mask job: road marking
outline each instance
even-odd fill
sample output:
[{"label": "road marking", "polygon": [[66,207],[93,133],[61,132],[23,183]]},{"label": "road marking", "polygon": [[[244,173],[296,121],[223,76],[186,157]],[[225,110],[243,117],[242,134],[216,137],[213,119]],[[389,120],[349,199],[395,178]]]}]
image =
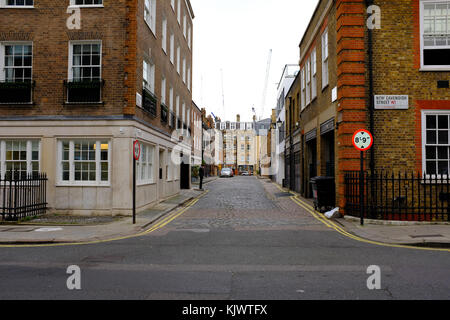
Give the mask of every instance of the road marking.
[{"label": "road marking", "polygon": [[[291,200],[311,214],[315,219],[321,222],[328,227],[345,236],[352,239],[357,241],[371,244],[381,246],[410,249],[431,251],[450,252],[450,249],[438,248],[427,248],[423,247],[411,246],[396,244],[392,244],[375,241],[370,240],[359,237],[350,233],[330,220],[329,220],[316,210],[309,204],[300,199],[296,193],[289,191],[292,195]],[[272,182],[280,191],[286,192],[286,190],[281,188],[279,185]]]},{"label": "road marking", "polygon": [[205,195],[210,191],[205,189],[205,192],[200,195],[192,200],[185,206],[179,210],[175,212],[170,214],[159,221],[148,229],[142,232],[132,235],[125,236],[102,240],[98,240],[85,242],[70,242],[66,243],[44,244],[22,245],[0,245],[0,248],[26,248],[49,247],[74,246],[77,245],[86,245],[104,243],[135,238],[144,236],[149,234],[165,226],[175,219],[181,215],[193,206]]}]

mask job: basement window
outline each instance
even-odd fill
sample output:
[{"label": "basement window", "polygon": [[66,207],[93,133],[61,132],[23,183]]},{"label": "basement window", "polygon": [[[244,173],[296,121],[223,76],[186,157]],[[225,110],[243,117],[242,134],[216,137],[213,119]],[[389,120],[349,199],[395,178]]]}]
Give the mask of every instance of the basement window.
[{"label": "basement window", "polygon": [[421,69],[424,70],[438,71],[443,70],[450,70],[450,1],[437,1],[421,0]]}]

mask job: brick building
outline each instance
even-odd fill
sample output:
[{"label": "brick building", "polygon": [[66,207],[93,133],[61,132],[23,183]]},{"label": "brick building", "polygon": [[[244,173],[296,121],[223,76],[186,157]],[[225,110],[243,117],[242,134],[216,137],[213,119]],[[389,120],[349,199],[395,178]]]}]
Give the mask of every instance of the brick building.
[{"label": "brick building", "polygon": [[235,172],[235,174],[239,174],[244,171],[247,171],[251,174],[256,174],[257,166],[257,147],[255,126],[255,122],[241,122],[240,115],[236,115],[236,122],[225,121],[225,122],[216,122],[216,129],[220,130],[223,137],[223,166],[226,168],[232,168]]},{"label": "brick building", "polygon": [[[141,155],[137,165],[137,209],[142,211],[157,202],[180,192],[180,179],[189,171],[180,169],[180,163],[190,163],[190,148],[185,138],[181,143],[178,136],[186,135],[191,124],[192,86],[192,57],[193,13],[189,0],[158,1],[154,0],[118,1],[108,0],[69,0],[63,1],[41,0],[0,2],[0,143],[1,175],[5,176],[9,170],[18,170],[24,173],[38,171],[46,172],[49,178],[47,197],[51,210],[76,214],[130,214],[132,206],[132,146],[135,139],[141,142]],[[187,129],[176,134],[174,129]]]},{"label": "brick building", "polygon": [[342,210],[346,205],[344,178],[346,172],[360,169],[360,154],[352,145],[351,137],[357,129],[368,129],[374,136],[374,146],[365,156],[365,168],[373,170],[388,170],[392,172],[424,172],[427,176],[437,178],[447,177],[450,167],[449,137],[450,95],[449,83],[450,73],[450,0],[400,0],[396,1],[380,0],[371,1],[355,0],[320,0],[300,44],[300,79],[291,88],[286,100],[287,109],[286,116],[291,116],[290,124],[292,139],[300,145],[300,185],[298,190],[305,196],[311,197],[309,179],[316,175],[332,175],[336,177],[337,204]]}]

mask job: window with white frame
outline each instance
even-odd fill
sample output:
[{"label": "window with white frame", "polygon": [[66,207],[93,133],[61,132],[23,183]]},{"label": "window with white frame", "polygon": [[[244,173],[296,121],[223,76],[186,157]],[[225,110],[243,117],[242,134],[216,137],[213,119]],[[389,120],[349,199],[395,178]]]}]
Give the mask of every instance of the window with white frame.
[{"label": "window with white frame", "polygon": [[178,44],[177,49],[177,70],[178,74],[181,74],[181,69],[180,71],[181,65],[181,58],[180,54],[181,54],[180,50],[180,46]]},{"label": "window with white frame", "polygon": [[236,123],[235,122],[231,122],[230,125],[230,130],[236,130]]},{"label": "window with white frame", "polygon": [[148,89],[151,93],[155,94],[155,65],[152,63],[145,60],[143,62],[143,84],[144,88]]},{"label": "window with white frame", "polygon": [[309,105],[310,101],[311,91],[311,70],[310,65],[311,67],[311,61],[309,57],[306,63],[306,70],[305,68],[306,78],[306,105]]},{"label": "window with white frame", "polygon": [[423,166],[427,175],[428,176],[442,178],[443,176],[447,177],[449,173],[450,169],[450,112],[442,111],[424,111],[422,114],[423,138]]},{"label": "window with white frame", "polygon": [[40,168],[40,140],[0,140],[0,177],[3,179],[9,179],[14,172],[23,178],[30,174],[35,174],[39,172]]},{"label": "window with white frame", "polygon": [[312,78],[311,85],[311,98],[313,99],[317,97],[317,57],[316,50],[315,48],[312,52],[311,61],[312,65],[311,66],[311,74]]},{"label": "window with white frame", "polygon": [[183,124],[187,123],[185,122],[186,118],[186,107],[184,101],[182,104],[182,120]]},{"label": "window with white frame", "polygon": [[173,65],[174,63],[175,54],[174,39],[174,35],[171,31],[170,38],[170,60]]},{"label": "window with white frame", "polygon": [[184,56],[183,60],[182,71],[182,78],[184,83],[186,83],[186,59]]},{"label": "window with white frame", "polygon": [[154,160],[155,148],[154,146],[142,143],[141,146],[141,152],[138,162],[137,160],[136,175],[136,179],[138,184],[153,183],[154,181]]},{"label": "window with white frame", "polygon": [[177,19],[179,24],[181,25],[181,0],[176,0],[178,1],[177,6]]},{"label": "window with white frame", "polygon": [[450,0],[442,1],[421,0],[420,12],[421,40],[421,68],[427,70],[450,70]]},{"label": "window with white frame", "polygon": [[[180,98],[177,94],[176,99],[176,114],[177,118],[180,118]],[[181,129],[178,126],[178,120],[177,123],[177,129]]]},{"label": "window with white frame", "polygon": [[190,109],[191,108],[187,107],[187,126],[190,127],[190,122],[191,118]]},{"label": "window with white frame", "polygon": [[187,30],[188,35],[187,40],[189,49],[191,49],[192,35],[192,31],[190,23],[188,26],[188,32]]},{"label": "window with white frame", "polygon": [[0,81],[13,82],[28,82],[32,80],[32,71],[33,49],[31,43],[15,42],[0,43]]},{"label": "window with white frame", "polygon": [[323,34],[322,35],[322,88],[325,88],[329,83],[328,61],[329,56],[328,43],[328,30],[325,30]]},{"label": "window with white frame", "polygon": [[144,5],[144,19],[154,34],[155,34],[156,26],[156,0],[145,0]]},{"label": "window with white frame", "polygon": [[90,185],[109,184],[110,178],[110,145],[109,141],[96,140],[63,140],[58,141],[59,157],[58,175],[60,184],[83,184]]},{"label": "window with white frame", "polygon": [[173,101],[174,103],[174,92],[172,86],[170,86],[169,91],[169,104],[170,112],[173,112],[174,111],[173,107],[174,109]]},{"label": "window with white frame", "polygon": [[164,76],[162,76],[161,85],[161,103],[165,105],[166,103],[166,80]]},{"label": "window with white frame", "polygon": [[175,0],[171,0],[171,6],[174,11],[175,11]]},{"label": "window with white frame", "polygon": [[78,82],[81,81],[100,81],[101,75],[102,46],[101,41],[82,41],[80,42],[71,42],[70,45],[69,70],[69,80]]},{"label": "window with white frame", "polygon": [[161,39],[162,43],[162,49],[166,54],[167,52],[167,19],[164,17],[162,21],[162,35]]},{"label": "window with white frame", "polygon": [[187,74],[187,87],[190,92],[191,90],[191,69],[192,68],[188,67]]},{"label": "window with white frame", "polygon": [[183,34],[185,38],[186,40],[187,38],[187,19],[186,14],[184,14],[183,19]]},{"label": "window with white frame", "polygon": [[0,7],[22,7],[20,8],[27,7],[33,7],[34,3],[34,0],[0,0]]},{"label": "window with white frame", "polygon": [[302,110],[306,107],[305,98],[305,93],[306,95],[305,88],[305,83],[306,85],[305,76],[305,69],[303,68],[302,67],[300,75],[301,77],[301,106]]},{"label": "window with white frame", "polygon": [[172,181],[173,177],[172,176],[173,165],[171,157],[172,152],[168,150],[165,154],[166,156],[166,180],[168,181]]},{"label": "window with white frame", "polygon": [[179,166],[176,161],[178,160],[180,156],[178,152],[172,151],[172,162],[171,160],[172,168],[172,176],[173,180],[178,180],[179,178],[178,169],[179,171]]}]

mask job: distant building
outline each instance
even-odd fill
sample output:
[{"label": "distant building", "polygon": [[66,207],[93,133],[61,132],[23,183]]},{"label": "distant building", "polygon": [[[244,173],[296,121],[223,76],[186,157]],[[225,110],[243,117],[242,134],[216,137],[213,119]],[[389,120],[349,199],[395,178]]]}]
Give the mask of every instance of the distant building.
[{"label": "distant building", "polygon": [[234,169],[238,173],[246,171],[252,174],[256,174],[257,166],[257,152],[256,145],[255,122],[240,122],[240,115],[237,115],[237,122],[216,122],[216,129],[222,131],[223,141],[223,166],[225,167]]},{"label": "distant building", "polygon": [[286,105],[285,107],[286,99],[286,95],[295,78],[299,71],[299,66],[289,64],[284,67],[277,89],[278,89],[276,106],[275,110],[276,115],[275,130],[273,139],[275,143],[275,150],[271,149],[272,157],[272,164],[271,168],[272,174],[272,179],[281,185],[285,184],[285,148],[286,126],[285,118],[286,116]]}]

